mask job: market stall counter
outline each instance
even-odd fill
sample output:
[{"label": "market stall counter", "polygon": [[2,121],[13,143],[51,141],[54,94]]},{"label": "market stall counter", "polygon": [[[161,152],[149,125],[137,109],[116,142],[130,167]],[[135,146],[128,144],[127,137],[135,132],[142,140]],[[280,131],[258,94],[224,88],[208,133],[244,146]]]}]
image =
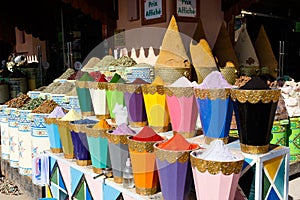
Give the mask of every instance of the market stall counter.
[{"label": "market stall counter", "polygon": [[[122,196],[124,200],[135,199],[163,199],[162,193],[158,192],[153,195],[144,196],[136,193],[134,188],[130,189],[125,189],[122,185],[115,182],[113,178],[108,178],[103,174],[98,174],[93,172],[92,165],[86,166],[78,166],[75,159],[65,159],[63,153],[55,154],[50,151],[44,151],[49,157],[50,166],[49,171],[50,176],[49,185],[46,186],[46,197],[52,198],[63,199],[66,197],[86,200],[87,199],[117,199]],[[289,167],[289,148],[284,146],[271,145],[270,151],[264,154],[248,154],[242,152],[245,158],[243,165],[238,188],[236,194],[235,199],[253,199],[257,200],[264,199],[288,199]],[[226,145],[229,149],[239,151],[241,152],[239,140],[235,139],[234,141],[230,140],[229,144]],[[187,139],[191,142],[197,143],[205,147],[204,137],[202,135]]]}]

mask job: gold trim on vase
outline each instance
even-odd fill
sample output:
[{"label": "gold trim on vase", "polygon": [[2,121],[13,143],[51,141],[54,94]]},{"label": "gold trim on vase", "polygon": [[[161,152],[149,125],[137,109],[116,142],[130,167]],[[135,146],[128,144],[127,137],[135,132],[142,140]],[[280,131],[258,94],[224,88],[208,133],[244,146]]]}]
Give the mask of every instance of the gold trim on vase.
[{"label": "gold trim on vase", "polygon": [[56,124],[56,122],[58,118],[44,118],[44,122],[49,125],[52,124]]},{"label": "gold trim on vase", "polygon": [[88,88],[91,89],[93,89],[98,90],[96,89],[102,90],[106,90],[107,88],[107,82],[91,82],[88,84]]},{"label": "gold trim on vase", "polygon": [[225,143],[223,144],[228,144],[229,140],[229,136],[221,138],[214,138],[206,136],[204,136],[205,142],[207,144],[209,144],[215,140],[221,140]]},{"label": "gold trim on vase", "polygon": [[123,178],[121,177],[113,176],[114,182],[119,184],[123,183]]},{"label": "gold trim on vase", "polygon": [[118,135],[110,134],[108,131],[106,135],[107,137],[107,138],[110,143],[118,144],[122,143],[120,144],[128,144],[128,142],[127,137],[130,135]]},{"label": "gold trim on vase", "polygon": [[85,131],[87,136],[90,137],[98,138],[99,137],[103,138],[107,138],[107,133],[108,129],[95,129],[86,127]]},{"label": "gold trim on vase", "polygon": [[231,89],[227,88],[223,89],[206,89],[194,88],[194,93],[196,98],[204,99],[209,98],[207,99],[214,100],[219,99],[224,100],[230,97],[230,93]]},{"label": "gold trim on vase", "polygon": [[123,90],[123,85],[125,84],[121,83],[108,83],[107,86],[107,90],[110,91],[114,91],[115,90],[123,92],[124,88]]},{"label": "gold trim on vase", "polygon": [[88,90],[89,86],[89,85],[91,81],[82,81],[76,80],[75,85],[77,87],[82,88],[80,89],[87,88]]},{"label": "gold trim on vase", "polygon": [[126,83],[128,84],[124,84],[124,92],[132,93],[141,94],[142,92],[142,84],[134,84]]},{"label": "gold trim on vase", "polygon": [[103,90],[107,90],[107,86],[108,82],[98,82],[97,85],[98,89]]},{"label": "gold trim on vase", "polygon": [[186,97],[188,98],[194,96],[194,91],[193,87],[165,87],[165,94],[170,97],[175,96],[179,98],[182,97]]},{"label": "gold trim on vase", "polygon": [[67,159],[73,159],[74,157],[74,153],[72,154],[68,154],[64,153],[64,157]]},{"label": "gold trim on vase", "polygon": [[156,186],[152,188],[142,188],[136,187],[136,193],[141,195],[145,195],[146,196],[155,194],[157,190],[157,186]]},{"label": "gold trim on vase", "polygon": [[69,128],[69,125],[70,121],[57,120],[56,122],[58,125],[59,126]]},{"label": "gold trim on vase", "polygon": [[191,67],[189,63],[188,66],[189,67],[175,67],[177,68],[169,67],[160,67],[160,66],[156,64],[156,67],[154,67],[155,74],[156,76],[160,76],[166,84],[171,84],[175,82],[178,79],[183,76],[190,80],[191,80]]},{"label": "gold trim on vase", "polygon": [[63,152],[62,148],[50,148],[52,153],[62,153]]},{"label": "gold trim on vase", "polygon": [[97,88],[98,84],[97,82],[92,82],[86,86],[88,87],[86,88],[93,89],[97,89],[98,87]]},{"label": "gold trim on vase", "polygon": [[269,144],[260,146],[256,146],[244,144],[240,143],[241,151],[245,153],[252,154],[263,154],[268,152],[269,150]]},{"label": "gold trim on vase", "polygon": [[128,136],[127,138],[128,140],[128,144],[129,150],[134,151],[140,152],[141,154],[142,152],[153,153],[154,151],[154,146],[153,146],[157,141],[150,142],[140,141],[132,140],[132,136]]},{"label": "gold trim on vase", "polygon": [[81,111],[82,116],[87,116],[85,117],[92,116],[94,115],[94,112],[92,111],[87,111],[85,112]]},{"label": "gold trim on vase", "polygon": [[235,161],[225,161],[223,162],[219,161],[215,161],[205,160],[195,157],[195,156],[192,151],[190,158],[192,167],[197,169],[199,172],[203,173],[207,171],[211,174],[214,175],[218,174],[218,173],[222,172],[223,175],[226,175],[237,174],[241,172],[244,161],[244,159]]},{"label": "gold trim on vase", "polygon": [[169,130],[169,126],[150,126],[152,125],[148,126],[153,129],[155,132],[159,133],[163,132],[167,132]]},{"label": "gold trim on vase", "polygon": [[142,92],[145,94],[149,94],[154,95],[156,93],[160,95],[164,95],[165,93],[165,87],[162,85],[157,85],[145,84],[143,85],[142,86]]},{"label": "gold trim on vase", "polygon": [[195,137],[196,134],[195,131],[189,132],[184,132],[174,131],[174,134],[179,134],[186,138],[190,138]]},{"label": "gold trim on vase", "polygon": [[86,131],[87,127],[86,129],[87,124],[77,124],[69,123],[69,128],[70,130],[75,132],[77,133],[81,132],[82,133],[86,133]]},{"label": "gold trim on vase", "polygon": [[76,164],[80,166],[87,166],[92,164],[91,160],[76,160]]},{"label": "gold trim on vase", "polygon": [[94,173],[101,174],[102,174],[102,168],[98,168],[94,167],[92,168]]},{"label": "gold trim on vase", "polygon": [[141,122],[137,122],[129,121],[129,124],[130,126],[135,128],[147,126],[148,122],[146,121]]},{"label": "gold trim on vase", "polygon": [[110,118],[110,114],[104,114],[100,115],[96,115],[96,118],[99,120],[105,119],[109,119]]},{"label": "gold trim on vase", "polygon": [[184,163],[188,161],[189,161],[190,157],[190,152],[199,148],[199,147],[192,150],[177,151],[167,150],[161,149],[157,147],[160,142],[154,145],[154,151],[157,159],[158,158],[161,162],[166,161],[169,163],[174,163],[177,161],[180,163]]},{"label": "gold trim on vase", "polygon": [[231,97],[233,101],[238,101],[241,103],[246,103],[247,101],[253,104],[257,103],[260,101],[263,103],[268,103],[272,102],[274,103],[278,102],[281,92],[281,90],[279,89],[261,90],[250,90],[236,89],[232,89],[231,92]]}]

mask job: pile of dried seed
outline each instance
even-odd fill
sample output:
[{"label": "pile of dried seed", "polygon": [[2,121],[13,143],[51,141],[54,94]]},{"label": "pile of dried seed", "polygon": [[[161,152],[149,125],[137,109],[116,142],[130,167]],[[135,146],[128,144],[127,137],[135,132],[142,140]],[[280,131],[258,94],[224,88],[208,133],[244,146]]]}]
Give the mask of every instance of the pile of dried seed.
[{"label": "pile of dried seed", "polygon": [[52,93],[52,91],[56,88],[61,85],[61,82],[57,81],[59,82],[53,82],[47,86],[44,90],[41,91],[44,93]]},{"label": "pile of dried seed", "polygon": [[9,180],[4,177],[1,177],[0,180],[0,193],[2,193],[8,195],[21,195],[23,194],[20,189],[13,181]]},{"label": "pile of dried seed", "polygon": [[71,68],[68,68],[62,75],[57,78],[60,79],[68,79],[72,73],[73,74],[75,71],[75,70]]},{"label": "pile of dried seed", "polygon": [[63,83],[52,91],[51,93],[54,94],[65,94],[69,92],[74,88],[75,88],[75,84],[70,82],[65,82]]},{"label": "pile of dried seed", "polygon": [[31,98],[26,94],[21,94],[21,95],[8,101],[3,104],[7,105],[10,108],[19,108],[21,107],[28,102]]},{"label": "pile of dried seed", "polygon": [[54,110],[57,105],[58,107],[58,105],[55,101],[51,100],[45,100],[40,106],[33,110],[32,109],[32,113],[40,113],[49,114]]},{"label": "pile of dried seed", "polygon": [[77,94],[76,87],[74,87],[70,92],[66,93],[66,96],[77,96]]},{"label": "pile of dried seed", "polygon": [[24,105],[19,109],[26,110],[33,110],[41,105],[44,101],[44,99],[40,97],[39,98],[35,98],[31,99]]}]

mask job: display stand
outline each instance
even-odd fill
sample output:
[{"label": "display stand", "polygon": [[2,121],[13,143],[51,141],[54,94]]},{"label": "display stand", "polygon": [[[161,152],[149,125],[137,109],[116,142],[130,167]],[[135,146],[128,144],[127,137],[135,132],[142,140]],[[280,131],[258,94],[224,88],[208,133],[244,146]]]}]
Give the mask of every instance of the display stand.
[{"label": "display stand", "polygon": [[103,175],[101,175],[94,173],[91,166],[81,166],[77,165],[75,159],[65,159],[62,153],[58,154],[54,154],[49,151],[44,152],[49,156],[50,170],[50,176],[49,185],[45,186],[46,192],[46,198],[67,199],[75,199],[86,200],[90,199],[99,200],[111,200],[118,199],[122,197],[125,200],[137,200],[158,199],[162,199],[161,191],[155,195],[147,196],[142,196],[137,194],[134,189],[126,189],[120,184],[115,183],[112,178],[107,178]]},{"label": "display stand", "polygon": [[[50,164],[50,178],[49,185],[45,187],[46,189],[46,197],[51,197],[59,199],[71,199],[75,198],[84,200],[91,199],[107,199],[111,200],[123,198],[124,200],[141,199],[163,199],[161,193],[161,192],[151,196],[142,196],[137,194],[134,189],[126,189],[120,184],[115,183],[112,178],[105,178],[105,176],[94,173],[91,166],[78,166],[75,160],[64,159],[63,154],[54,154],[49,151],[44,152],[49,156]],[[253,199],[257,200],[266,199],[288,199],[289,167],[289,148],[287,147],[273,145],[268,153],[256,155],[243,153],[245,157],[245,161],[243,167],[239,184],[235,199]],[[240,151],[239,139],[227,144],[228,148]],[[203,136],[199,136],[188,140],[195,142],[203,143]]]},{"label": "display stand", "polygon": [[[289,148],[284,146],[272,145],[271,149],[268,153],[264,154],[260,154],[256,155],[243,153],[245,157],[245,161],[243,167],[240,180],[239,181],[239,190],[236,195],[236,199],[253,199],[257,200],[266,199],[288,199],[289,168]],[[227,145],[231,149],[235,149],[240,151],[240,145],[239,140],[237,140]]]}]

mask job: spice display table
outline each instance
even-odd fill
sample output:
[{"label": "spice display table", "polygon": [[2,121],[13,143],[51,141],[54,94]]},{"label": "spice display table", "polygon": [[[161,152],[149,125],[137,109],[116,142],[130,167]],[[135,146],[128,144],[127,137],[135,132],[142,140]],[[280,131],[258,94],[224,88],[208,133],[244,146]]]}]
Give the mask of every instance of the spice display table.
[{"label": "spice display table", "polygon": [[[78,166],[75,160],[64,158],[63,154],[54,154],[49,151],[44,152],[49,156],[50,166],[50,176],[49,185],[45,187],[46,189],[46,197],[53,197],[59,199],[65,199],[67,196],[70,199],[75,198],[84,200],[91,199],[118,199],[122,197],[124,200],[141,199],[162,199],[161,192],[150,196],[142,196],[137,194],[134,189],[126,189],[120,184],[115,183],[112,178],[105,178],[105,176],[94,173],[91,166]],[[237,193],[235,199],[253,199],[257,200],[264,199],[288,199],[289,165],[289,148],[287,147],[274,145],[269,152],[265,154],[253,155],[244,153],[245,159]],[[230,149],[240,150],[239,139],[227,144]],[[203,144],[204,140],[203,136],[199,136],[188,140],[202,144]]]},{"label": "spice display table", "polygon": [[122,197],[125,200],[139,199],[143,200],[152,199],[162,199],[162,196],[160,192],[154,195],[148,196],[142,196],[137,194],[134,189],[127,189],[123,188],[122,184],[118,184],[113,181],[113,178],[106,178],[104,175],[100,175],[93,172],[91,165],[87,166],[81,166],[77,165],[75,159],[65,159],[62,153],[54,154],[49,151],[44,151],[49,157],[50,168],[49,169],[50,176],[49,177],[49,185],[45,186],[46,192],[46,197],[50,198],[63,199],[74,199],[87,200],[91,199],[98,200],[109,200],[118,199]]}]

